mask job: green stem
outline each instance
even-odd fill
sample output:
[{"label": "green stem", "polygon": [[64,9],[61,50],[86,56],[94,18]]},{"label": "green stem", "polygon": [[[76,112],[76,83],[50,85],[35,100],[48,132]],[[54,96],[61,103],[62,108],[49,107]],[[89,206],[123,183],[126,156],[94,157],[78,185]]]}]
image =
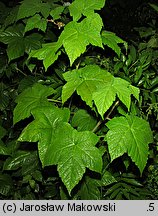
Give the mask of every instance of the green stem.
[{"label": "green stem", "polygon": [[52,99],[49,99],[47,100],[51,102],[62,103],[62,101]]},{"label": "green stem", "polygon": [[18,68],[16,67],[15,69],[21,73],[25,76],[27,76],[25,73]]}]

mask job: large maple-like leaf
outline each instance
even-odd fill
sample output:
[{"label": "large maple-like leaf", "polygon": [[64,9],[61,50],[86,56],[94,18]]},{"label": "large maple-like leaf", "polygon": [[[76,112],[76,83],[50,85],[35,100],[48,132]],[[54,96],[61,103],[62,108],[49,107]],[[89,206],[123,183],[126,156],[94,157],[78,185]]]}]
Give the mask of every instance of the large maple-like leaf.
[{"label": "large maple-like leaf", "polygon": [[148,153],[148,144],[152,142],[153,138],[151,130],[149,124],[144,120],[138,117],[130,115],[125,116],[127,117],[116,117],[114,118],[106,124],[109,129],[110,129],[108,132],[106,137],[111,158],[112,161],[125,153],[126,153],[130,156],[132,160],[138,167],[141,173],[142,173],[147,161]]},{"label": "large maple-like leaf", "polygon": [[53,64],[56,59],[57,59],[61,52],[59,50],[62,46],[64,47],[70,61],[71,66],[75,60],[83,53],[86,51],[86,47],[91,44],[92,45],[102,47],[102,39],[100,33],[103,25],[101,17],[97,14],[94,14],[84,19],[79,23],[78,23],[74,21],[70,22],[66,25],[59,38],[57,42],[46,44],[44,44],[42,48],[38,50],[34,51],[30,53],[29,58],[34,57],[40,59],[38,60],[43,60],[45,68],[47,69],[51,64]]},{"label": "large maple-like leaf", "polygon": [[14,124],[21,120],[26,118],[30,116],[31,114],[31,110],[37,107],[49,106],[50,104],[47,99],[47,97],[55,92],[53,88],[41,85],[42,84],[37,83],[30,87],[25,90],[17,97],[16,102],[18,103],[14,110],[14,116],[13,120]]},{"label": "large maple-like leaf", "polygon": [[10,61],[14,59],[18,58],[24,55],[25,52],[29,53],[31,50],[38,49],[41,47],[41,41],[40,43],[41,37],[41,35],[36,33],[31,34],[25,37],[23,31],[24,33],[24,26],[22,25],[18,25],[14,27],[15,28],[11,27],[7,28],[6,30],[1,32],[0,37],[0,42],[2,42],[8,45],[7,50],[7,52],[9,60]]},{"label": "large maple-like leaf", "polygon": [[91,45],[102,47],[102,41],[100,33],[101,29],[103,25],[101,17],[97,14],[94,14],[84,19],[82,22],[78,23],[74,21],[73,21],[69,23],[65,26],[64,30],[60,36],[59,40],[62,40],[63,45],[68,56],[70,60],[70,64],[72,65],[72,64],[80,55],[86,51],[86,46],[90,44],[93,44]]},{"label": "large maple-like leaf", "polygon": [[104,6],[105,2],[105,0],[96,0],[98,1],[90,0],[75,0],[69,7],[70,13],[72,17],[73,15],[73,20],[77,21],[81,18],[82,14],[85,16],[89,16],[93,14],[94,14],[94,10],[99,10]]},{"label": "large maple-like leaf", "polygon": [[109,83],[104,85],[100,88],[93,94],[93,98],[98,110],[98,111],[103,118],[104,113],[110,108],[110,107],[115,100],[117,94],[118,97],[125,105],[128,109],[129,110],[131,102],[131,97],[132,93],[133,95],[137,100],[139,97],[139,89],[131,85],[130,84],[129,82],[123,79],[113,77]]},{"label": "large maple-like leaf", "polygon": [[15,28],[11,27],[7,28],[5,31],[1,32],[0,37],[0,41],[6,44],[8,44],[7,51],[7,53],[9,60],[10,61],[14,59],[24,55],[25,49],[24,39],[23,34],[23,27],[19,25],[20,26],[13,27]]},{"label": "large maple-like leaf", "polygon": [[44,106],[42,107],[36,107],[36,109],[32,110],[32,113],[35,119],[35,120],[28,125],[23,131],[20,137],[19,136],[19,141],[24,141],[35,142],[39,141],[38,147],[40,159],[43,165],[49,165],[44,161],[47,160],[47,153],[50,154],[48,150],[49,145],[52,145],[58,124],[69,121],[68,120],[70,114],[68,109],[63,109],[63,110],[56,107],[48,106]]},{"label": "large maple-like leaf", "polygon": [[53,145],[50,145],[48,151],[49,153],[46,158],[45,163],[46,164],[58,164],[58,170],[59,174],[67,188],[69,192],[69,194],[74,187],[74,186],[78,184],[78,183],[82,178],[86,170],[86,167],[93,171],[98,172],[100,173],[102,168],[102,160],[101,155],[99,151],[95,146],[99,139],[96,135],[89,131],[79,132],[74,129],[68,124],[63,124],[56,130],[56,135],[54,139]]},{"label": "large maple-like leaf", "polygon": [[74,91],[78,91],[77,92],[86,103],[90,106],[92,106],[92,97],[94,92],[104,84],[107,84],[112,78],[111,74],[100,68],[99,66],[95,65],[90,65],[92,66],[87,66],[78,70],[74,70],[69,72],[64,73],[64,77],[67,82],[64,86],[63,88],[62,95],[62,99],[63,103],[72,95]]},{"label": "large maple-like leaf", "polygon": [[67,82],[63,87],[62,94],[62,99],[63,103],[72,95],[74,91],[77,91],[77,94],[81,96],[82,100],[83,100],[87,103],[86,104],[92,107],[93,100],[98,110],[99,114],[103,117],[104,113],[108,110],[115,100],[116,96],[122,101],[128,109],[129,110],[131,102],[131,97],[132,93],[133,95],[137,100],[139,97],[139,89],[133,86],[127,81],[123,79],[119,78],[115,78],[115,77],[105,70],[101,69],[99,66],[95,65],[90,65],[92,66],[86,66],[83,68],[76,70],[71,71],[64,74],[64,77]]},{"label": "large maple-like leaf", "polygon": [[99,151],[95,146],[98,141],[98,137],[91,132],[86,131],[84,132],[78,132],[70,126],[67,122],[69,118],[69,111],[66,109],[62,110],[58,108],[48,106],[50,107],[37,108],[32,111],[35,120],[26,127],[20,136],[19,141],[23,141],[38,142],[38,147],[40,159],[43,166],[54,165],[58,165],[59,174],[62,180],[70,193],[74,187],[81,179],[86,170],[86,167],[92,170],[92,171],[101,172],[102,166],[102,160],[101,155]]}]

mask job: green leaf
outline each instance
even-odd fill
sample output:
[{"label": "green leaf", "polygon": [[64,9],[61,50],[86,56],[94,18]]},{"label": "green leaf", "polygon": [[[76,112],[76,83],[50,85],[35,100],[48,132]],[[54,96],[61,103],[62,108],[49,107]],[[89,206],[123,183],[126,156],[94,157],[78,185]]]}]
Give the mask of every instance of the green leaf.
[{"label": "green leaf", "polygon": [[14,59],[18,58],[24,55],[25,49],[23,37],[17,36],[19,37],[17,37],[13,40],[12,41],[8,46],[7,51],[7,53],[9,60],[10,61]]},{"label": "green leaf", "polygon": [[[10,11],[10,8],[6,6],[5,5],[1,0],[0,5],[0,15],[1,17],[0,24],[4,24],[6,17],[7,16],[9,11]],[[2,25],[1,26],[2,28]]]},{"label": "green leaf", "polygon": [[17,97],[16,102],[18,103],[14,110],[14,115],[13,120],[14,124],[23,119],[28,118],[31,114],[32,109],[39,107],[49,106],[50,104],[47,99],[47,97],[55,92],[51,87],[44,86],[38,83],[37,83],[30,87],[25,90]]},{"label": "green leaf", "polygon": [[77,21],[81,18],[82,14],[84,14],[82,15],[89,17],[87,16],[93,15],[95,10],[99,10],[104,6],[105,2],[105,0],[99,0],[95,1],[91,0],[75,0],[69,7],[70,13],[72,17],[73,15],[73,20],[76,21]]},{"label": "green leaf", "polygon": [[23,176],[30,175],[34,176],[38,171],[37,169],[39,168],[39,161],[40,163],[37,151],[31,151],[29,155],[27,156],[23,162],[22,167],[22,174]]},{"label": "green leaf", "polygon": [[34,76],[29,75],[25,77],[19,82],[18,91],[19,93],[20,91],[20,93],[29,87],[31,87],[36,83],[37,83],[39,78],[38,77],[34,77]]},{"label": "green leaf", "polygon": [[139,99],[139,89],[131,85],[130,84],[129,82],[123,79],[113,77],[109,83],[107,84],[106,84],[100,88],[93,94],[93,99],[97,107],[98,111],[103,118],[104,113],[108,110],[115,100],[117,94],[118,97],[122,102],[128,109],[129,110],[131,103],[131,95],[133,94],[136,99]]},{"label": "green leaf", "polygon": [[[63,74],[64,78],[67,82],[63,87],[62,94],[62,100],[63,104],[77,89],[77,92],[86,103],[91,107],[92,107],[92,99],[93,93],[103,84],[104,80],[106,84],[110,81],[111,77],[110,73],[106,72],[106,71],[101,69],[99,66],[95,65],[91,65],[87,66],[84,66],[86,67],[80,69],[67,72]],[[106,81],[105,79],[106,77]]]},{"label": "green leaf", "polygon": [[[156,30],[151,27],[140,27],[136,28],[135,26],[134,30],[138,31],[141,38],[146,38],[150,36],[155,35],[156,31]],[[142,47],[141,46],[145,45],[145,48],[147,44],[146,43],[144,44],[145,43],[140,43],[139,45],[141,49]]]},{"label": "green leaf", "polygon": [[94,100],[96,106],[99,113],[102,117],[103,118],[104,113],[108,110],[115,100],[116,96],[116,92],[114,88],[113,89],[114,77],[111,77],[111,81],[99,89],[98,87],[98,91],[94,92],[93,96],[93,100]]},{"label": "green leaf", "polygon": [[61,18],[60,13],[61,15],[65,8],[64,6],[59,6],[55,8],[56,9],[51,10],[50,15],[54,18],[52,19],[56,20]]},{"label": "green leaf", "polygon": [[60,199],[63,200],[69,200],[70,198],[70,197],[65,187],[60,187]]},{"label": "green leaf", "polygon": [[1,125],[0,128],[0,139],[1,139],[5,136],[7,131],[6,132],[6,128],[5,130]]},{"label": "green leaf", "polygon": [[34,34],[29,34],[29,36],[26,36],[24,40],[25,48],[25,52],[29,54],[32,50],[36,50],[40,48],[41,48],[41,35],[37,33],[32,33]]},{"label": "green leaf", "polygon": [[79,199],[84,200],[100,200],[101,198],[101,196],[100,191],[98,187],[98,181],[95,179],[89,178],[91,177],[86,176],[84,179],[84,180],[78,193],[77,192],[77,196],[79,196]]},{"label": "green leaf", "polygon": [[7,51],[8,56],[10,61],[14,59],[18,58],[24,55],[25,52],[29,53],[31,50],[38,49],[41,47],[41,42],[40,42],[42,37],[40,34],[36,33],[31,34],[28,36],[24,37],[23,33],[24,29],[24,27],[20,25],[14,27],[10,27],[6,30],[1,33],[0,37],[0,41],[6,44],[8,44]]},{"label": "green leaf", "polygon": [[60,109],[54,106],[48,106],[44,107],[36,107],[36,109],[32,110],[32,113],[35,119],[35,120],[26,127],[23,131],[18,140],[23,142],[24,141],[35,142],[39,141],[38,145],[39,155],[43,166],[46,165],[45,160],[47,160],[48,154],[50,154],[50,152],[48,149],[49,145],[53,145],[54,143],[54,136],[56,136],[56,129],[59,125],[64,123],[62,122],[68,122],[70,113],[68,109]]},{"label": "green leaf", "polygon": [[5,136],[7,132],[6,129],[4,129],[1,125],[0,127],[0,155],[10,155],[10,152],[8,148],[6,147],[1,139]]},{"label": "green leaf", "polygon": [[25,50],[24,39],[21,26],[16,26],[15,28],[11,27],[6,30],[5,31],[1,33],[0,37],[0,41],[6,44],[8,44],[7,51],[8,56],[10,61],[23,55],[24,55]]},{"label": "green leaf", "polygon": [[95,146],[99,139],[96,135],[89,131],[79,132],[78,132],[74,129],[68,124],[64,124],[57,128],[56,135],[54,138],[54,144],[49,146],[48,154],[46,159],[45,160],[45,165],[50,164],[58,164],[58,171],[61,178],[66,187],[67,187],[69,194],[74,187],[76,185],[77,185],[82,178],[86,170],[86,167],[93,171],[98,172],[100,173],[102,168],[102,160],[101,155],[99,151]]},{"label": "green leaf", "polygon": [[87,130],[90,131],[94,128],[97,123],[96,119],[92,116],[89,114],[88,113],[86,110],[81,109],[79,110],[78,110],[75,114],[72,119],[72,125],[73,127],[77,127],[78,132],[79,131],[83,131]]},{"label": "green leaf", "polygon": [[70,22],[66,25],[59,38],[57,42],[52,43],[44,44],[42,48],[38,50],[36,50],[30,53],[29,58],[34,57],[40,59],[38,60],[43,60],[44,65],[46,69],[57,60],[57,59],[61,52],[59,51],[58,51],[61,47],[63,45],[68,56],[70,60],[70,64],[72,65],[75,60],[83,53],[86,51],[86,46],[90,44],[97,46],[102,47],[102,41],[100,33],[101,29],[103,25],[102,21],[99,15],[98,14],[94,14],[94,15],[84,19],[81,23],[74,22],[74,21]]},{"label": "green leaf", "polygon": [[9,196],[13,189],[13,184],[11,176],[7,174],[1,174],[0,172],[0,194],[4,196]]},{"label": "green leaf", "polygon": [[39,29],[44,32],[46,31],[47,23],[46,19],[40,18],[42,17],[38,14],[35,14],[34,16],[28,19],[25,27],[25,32],[29,31],[35,28]]},{"label": "green leaf", "polygon": [[142,173],[145,166],[147,162],[148,152],[148,144],[152,142],[153,138],[151,130],[149,124],[144,120],[135,116],[129,115],[125,116],[127,117],[116,117],[114,118],[106,124],[109,129],[110,129],[108,132],[106,137],[108,145],[109,152],[111,157],[111,161],[112,161],[125,153],[126,153],[131,157],[132,161],[136,164],[140,171]]},{"label": "green leaf", "polygon": [[149,3],[150,6],[157,12],[158,12],[158,6],[155,4],[153,4]]},{"label": "green leaf", "polygon": [[10,10],[9,14],[6,19],[4,24],[5,26],[6,27],[14,23],[15,21],[16,23],[18,11],[19,9],[19,5],[15,7]]},{"label": "green leaf", "polygon": [[0,155],[10,155],[10,151],[9,150],[0,139]]},{"label": "green leaf", "polygon": [[115,33],[103,30],[101,36],[102,34],[102,40],[104,45],[106,45],[115,51],[118,56],[120,56],[121,50],[119,46],[117,45],[121,43],[124,44],[124,45],[127,50],[127,43],[123,40],[117,36],[116,35]]},{"label": "green leaf", "polygon": [[0,82],[0,109],[1,111],[6,110],[7,107],[10,101],[10,97],[8,91],[7,90],[7,86],[2,82]]},{"label": "green leaf", "polygon": [[25,0],[23,1],[22,1],[21,5],[20,5],[17,17],[17,20],[32,16],[33,16],[37,13],[41,13],[46,19],[49,14],[50,10],[50,5],[47,3],[43,3],[39,0]]},{"label": "green leaf", "polygon": [[102,48],[102,41],[100,33],[101,29],[103,25],[101,18],[98,14],[94,14],[84,19],[82,22],[78,23],[74,21],[70,22],[65,26],[64,30],[61,34],[59,39],[63,41],[64,42],[62,42],[66,52],[70,60],[70,64],[72,65],[75,60],[82,54],[86,51],[86,46],[90,44],[95,45],[93,46],[98,46]]},{"label": "green leaf", "polygon": [[58,43],[59,42],[55,42],[53,43],[43,44],[43,47],[41,49],[35,50],[30,53],[29,58],[38,58],[39,60],[43,60],[44,66],[47,71],[47,69],[48,67],[56,61],[58,57],[61,53],[59,50],[58,52],[58,50],[62,44]]},{"label": "green leaf", "polygon": [[27,151],[18,151],[16,152],[4,162],[3,170],[15,170],[22,166],[25,161],[27,158],[28,157],[29,157],[31,153]]},{"label": "green leaf", "polygon": [[107,186],[113,183],[117,182],[117,181],[111,173],[107,171],[105,171],[103,175],[101,180],[102,186]]},{"label": "green leaf", "polygon": [[102,160],[101,155],[99,151],[95,146],[98,141],[98,137],[93,133],[88,131],[82,132],[78,132],[70,126],[67,122],[69,118],[69,111],[60,109],[55,107],[46,107],[44,108],[37,108],[32,111],[35,120],[26,127],[20,136],[19,141],[24,141],[35,142],[39,141],[38,146],[40,159],[43,166],[54,165],[58,165],[58,171],[61,178],[63,182],[66,186],[69,192],[69,194],[74,187],[81,179],[86,170],[86,167],[92,170],[92,171],[101,172],[102,166]]},{"label": "green leaf", "polygon": [[17,20],[31,16],[32,16],[37,13],[40,12],[38,6],[36,6],[41,4],[41,1],[39,0],[25,0],[23,1],[22,1],[21,5],[20,5],[17,17]]},{"label": "green leaf", "polygon": [[123,79],[119,78],[115,78],[113,86],[117,95],[122,102],[124,104],[125,104],[128,109],[129,110],[131,102],[131,101],[130,97],[132,93],[138,101],[139,99],[139,89],[131,85],[130,84],[129,82]]},{"label": "green leaf", "polygon": [[117,95],[121,101],[125,104],[128,109],[129,110],[131,102],[131,94],[133,94],[138,100],[139,96],[139,89],[133,86],[128,82],[127,81],[120,78],[116,78],[111,75],[110,73],[96,65],[90,65],[77,70],[77,69],[63,74],[64,77],[67,82],[63,87],[62,92],[62,101],[63,103],[76,91],[86,103],[88,105],[92,108],[92,106],[93,99],[100,115],[103,117],[104,113],[108,110],[115,100],[116,96]]}]

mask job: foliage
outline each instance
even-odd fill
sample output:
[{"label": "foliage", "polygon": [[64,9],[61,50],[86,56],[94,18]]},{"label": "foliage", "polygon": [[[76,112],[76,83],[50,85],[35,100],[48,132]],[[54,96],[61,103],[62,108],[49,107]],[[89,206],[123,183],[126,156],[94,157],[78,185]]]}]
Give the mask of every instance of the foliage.
[{"label": "foliage", "polygon": [[[157,142],[157,97],[158,84],[157,73],[157,29],[154,22],[147,27],[134,28],[139,34],[139,41],[126,42],[104,26],[100,11],[106,4],[105,0],[92,1],[76,0],[70,2],[42,0],[24,0],[13,8],[2,5],[7,13],[3,15],[0,31],[0,46],[2,50],[0,62],[0,76],[3,80],[0,84],[0,110],[1,114],[0,125],[0,199],[132,199],[147,199],[151,197],[151,180],[155,174],[147,172],[147,168],[156,164]],[[105,54],[110,50],[111,55]]]}]

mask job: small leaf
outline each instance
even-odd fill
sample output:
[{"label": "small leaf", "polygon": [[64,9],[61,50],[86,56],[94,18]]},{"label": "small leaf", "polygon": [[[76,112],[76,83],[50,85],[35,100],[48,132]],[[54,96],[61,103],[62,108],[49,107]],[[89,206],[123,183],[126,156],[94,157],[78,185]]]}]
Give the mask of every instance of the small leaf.
[{"label": "small leaf", "polygon": [[124,45],[127,50],[127,43],[123,40],[117,36],[116,37],[115,33],[107,31],[102,31],[102,36],[103,44],[106,45],[115,51],[118,56],[120,56],[121,50],[119,46],[117,45],[120,43],[124,44]]},{"label": "small leaf", "polygon": [[84,179],[84,181],[83,181],[80,189],[78,193],[77,192],[77,196],[79,196],[79,199],[84,200],[100,200],[101,198],[100,189],[99,191],[98,185],[98,181],[95,179],[89,178],[91,177],[86,176]]},{"label": "small leaf", "polygon": [[153,138],[151,130],[149,124],[144,120],[135,116],[130,115],[125,116],[127,117],[116,117],[114,118],[106,124],[109,129],[110,129],[108,132],[106,137],[111,158],[112,161],[125,153],[126,153],[130,156],[132,160],[138,167],[141,173],[142,173],[145,166],[147,162],[148,152],[148,144],[152,142]]},{"label": "small leaf", "polygon": [[27,156],[23,162],[22,167],[22,175],[24,176],[28,175],[32,175],[33,176],[37,171],[38,173],[37,169],[39,168],[39,161],[40,163],[37,151],[32,151],[31,150],[30,155]]},{"label": "small leaf", "polygon": [[73,127],[77,127],[78,132],[79,131],[83,131],[87,130],[90,131],[94,128],[97,123],[96,119],[94,118],[89,114],[88,113],[86,110],[81,109],[79,110],[75,113],[75,114],[72,119],[72,125]]},{"label": "small leaf", "polygon": [[31,87],[36,83],[38,82],[38,78],[30,75],[29,75],[25,77],[19,82],[18,91],[19,93],[20,91],[20,93],[29,87]]},{"label": "small leaf", "polygon": [[7,53],[9,60],[10,61],[14,59],[18,58],[24,55],[25,49],[24,37],[23,34],[24,26],[20,24],[21,25],[15,25],[17,26],[7,28],[6,30],[1,33],[0,37],[0,41],[3,43],[8,44],[7,51]]},{"label": "small leaf", "polygon": [[117,182],[117,181],[111,173],[107,171],[105,171],[103,175],[101,180],[102,186],[107,186],[113,183]]},{"label": "small leaf", "polygon": [[35,15],[27,20],[27,22],[25,28],[25,32],[29,31],[36,28],[39,29],[44,32],[46,31],[47,23],[46,19],[40,18],[42,17],[38,14]]},{"label": "small leaf", "polygon": [[157,12],[158,12],[158,6],[155,4],[153,4],[149,3],[150,6]]},{"label": "small leaf", "polygon": [[9,60],[10,61],[14,59],[18,58],[24,55],[25,50],[24,41],[22,37],[19,37],[12,41],[13,42],[9,44],[7,49],[7,53]]},{"label": "small leaf", "polygon": [[11,176],[7,174],[0,174],[0,194],[4,196],[9,196],[12,191],[13,187],[13,184]]},{"label": "small leaf", "polygon": [[8,148],[6,147],[1,139],[5,136],[7,132],[6,129],[4,129],[1,125],[0,127],[0,155],[10,155],[10,152]]},{"label": "small leaf", "polygon": [[82,14],[87,17],[94,14],[94,10],[99,10],[104,6],[105,2],[105,0],[99,0],[95,1],[91,0],[75,0],[69,7],[70,13],[72,17],[73,15],[73,20],[76,21],[78,21],[81,17]]},{"label": "small leaf", "polygon": [[10,155],[10,151],[9,150],[0,139],[0,155]]},{"label": "small leaf", "polygon": [[4,170],[15,170],[22,166],[22,165],[25,161],[27,158],[31,153],[26,151],[18,151],[16,152],[4,162],[4,166],[3,167]]},{"label": "small leaf", "polygon": [[39,60],[43,60],[44,66],[47,71],[47,69],[48,67],[56,61],[58,57],[61,53],[59,50],[58,52],[58,50],[62,44],[58,43],[59,42],[55,42],[53,43],[43,44],[43,47],[41,49],[35,50],[30,53],[29,58],[38,58]]},{"label": "small leaf", "polygon": [[19,5],[16,6],[10,10],[9,14],[5,20],[5,24],[4,22],[5,27],[6,27],[14,23],[15,21],[16,23],[18,11],[19,9]]},{"label": "small leaf", "polygon": [[60,19],[60,14],[64,11],[65,7],[63,6],[59,6],[55,8],[56,9],[51,10],[50,14],[53,18],[55,20]]},{"label": "small leaf", "polygon": [[16,102],[18,103],[14,110],[14,115],[13,120],[14,124],[23,119],[27,118],[32,115],[31,114],[32,109],[36,108],[37,107],[49,106],[50,104],[47,99],[47,97],[55,92],[51,87],[44,86],[38,83],[37,83],[30,87],[25,90],[17,97]]},{"label": "small leaf", "polygon": [[7,132],[6,129],[4,129],[1,125],[0,127],[0,139],[4,137],[5,136]]}]

